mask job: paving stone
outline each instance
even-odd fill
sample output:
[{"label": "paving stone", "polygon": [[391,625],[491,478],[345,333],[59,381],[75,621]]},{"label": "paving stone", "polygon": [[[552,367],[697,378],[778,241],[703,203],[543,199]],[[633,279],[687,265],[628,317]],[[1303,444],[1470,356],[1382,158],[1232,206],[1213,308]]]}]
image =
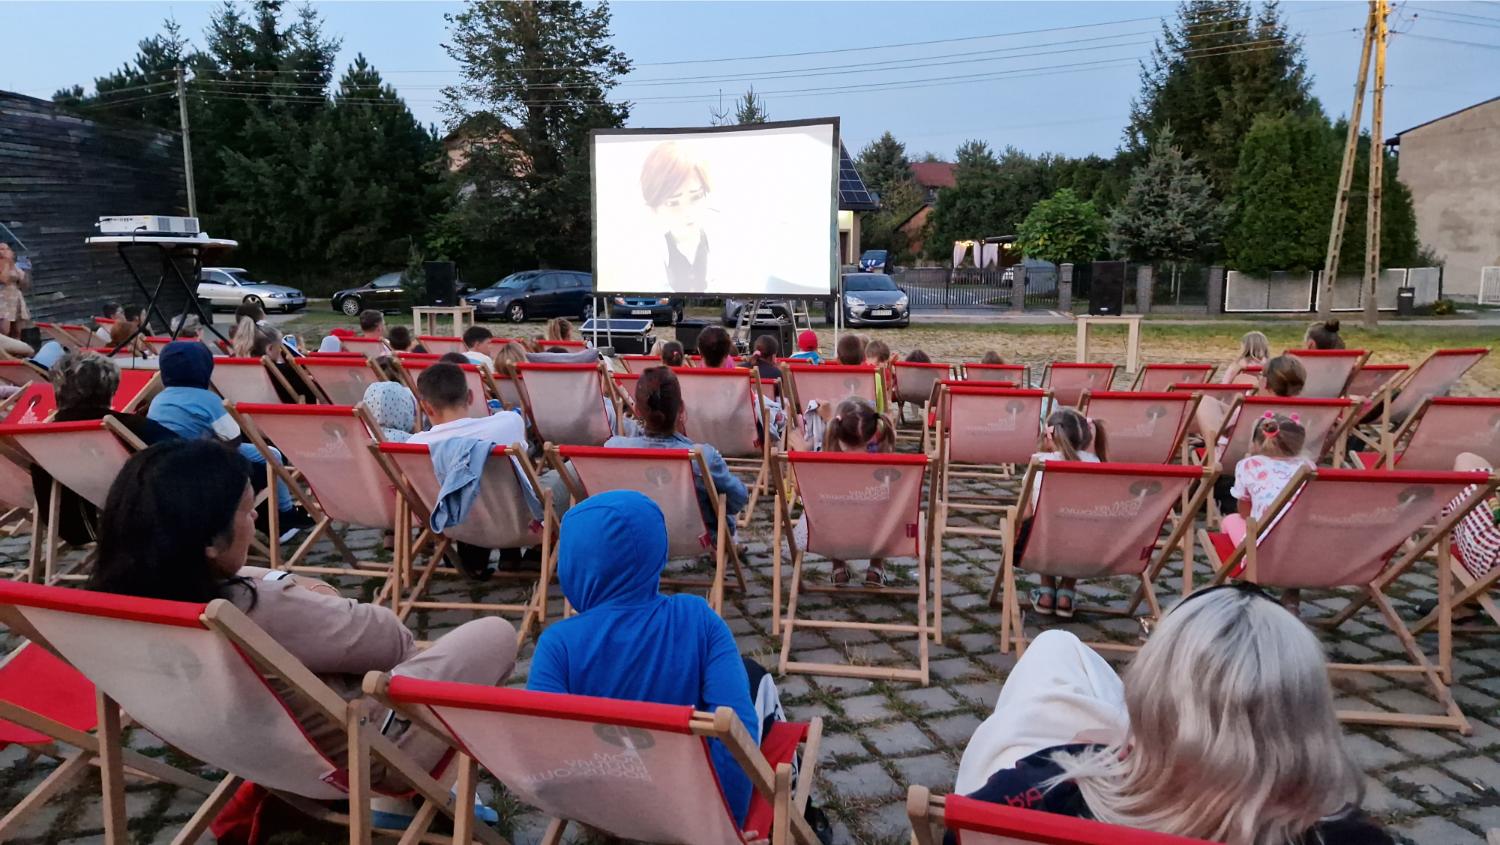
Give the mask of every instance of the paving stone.
[{"label": "paving stone", "polygon": [[824,777],[840,796],[848,800],[858,800],[893,797],[899,792],[898,786],[876,761],[853,766],[842,770],[825,772]]},{"label": "paving stone", "polygon": [[1400,751],[1383,744],[1368,736],[1361,734],[1347,734],[1345,738],[1346,748],[1360,766],[1365,769],[1380,768],[1398,763],[1406,759]]},{"label": "paving stone", "polygon": [[828,761],[838,758],[861,758],[870,756],[858,735],[850,733],[842,734],[825,734],[819,753],[821,766],[821,761]]},{"label": "paving stone", "polygon": [[921,750],[928,750],[932,748],[932,743],[917,725],[911,722],[899,722],[869,730],[867,734],[870,743],[880,754],[889,756],[902,755]]},{"label": "paving stone", "polygon": [[904,800],[885,804],[865,817],[865,825],[871,842],[903,842],[910,837],[910,823]]},{"label": "paving stone", "polygon": [[959,701],[943,687],[931,686],[899,693],[900,698],[904,701],[919,707],[927,713],[934,713],[950,711],[960,706]]},{"label": "paving stone", "polygon": [[892,715],[887,706],[886,699],[882,694],[860,696],[843,700],[841,704],[845,714],[850,720],[857,722],[874,722],[887,718]]},{"label": "paving stone", "polygon": [[981,722],[979,717],[967,714],[960,714],[929,721],[927,725],[928,729],[951,748],[961,750],[967,743]]},{"label": "paving stone", "polygon": [[944,754],[936,753],[894,760],[891,762],[900,773],[903,786],[919,785],[946,792],[952,787],[957,771],[957,763]]},{"label": "paving stone", "polygon": [[930,675],[934,678],[944,680],[952,680],[970,675],[976,670],[966,657],[957,657],[938,661],[931,661],[929,665]]},{"label": "paving stone", "polygon": [[1433,731],[1406,729],[1390,729],[1383,732],[1383,739],[1409,753],[1420,757],[1429,758],[1442,756],[1462,750],[1460,746],[1450,741],[1443,735]]},{"label": "paving stone", "polygon": [[1491,756],[1476,756],[1447,761],[1442,764],[1444,768],[1462,780],[1475,783],[1483,788],[1500,789],[1500,762]]},{"label": "paving stone", "polygon": [[1410,800],[1397,796],[1380,780],[1366,776],[1365,781],[1365,797],[1362,805],[1366,811],[1376,816],[1395,814],[1405,815],[1409,813],[1420,812],[1420,807]]},{"label": "paving stone", "polygon": [[1428,804],[1439,805],[1470,797],[1473,793],[1471,789],[1430,766],[1424,766],[1412,769],[1403,769],[1395,773],[1393,777],[1399,781],[1420,786],[1423,790],[1423,801]]},{"label": "paving stone", "polygon": [[1500,807],[1492,806],[1463,811],[1458,818],[1482,830],[1488,830],[1500,828]]},{"label": "paving stone", "polygon": [[1393,827],[1392,832],[1420,845],[1462,845],[1462,843],[1481,842],[1480,838],[1466,830],[1443,818],[1434,816],[1429,816]]}]

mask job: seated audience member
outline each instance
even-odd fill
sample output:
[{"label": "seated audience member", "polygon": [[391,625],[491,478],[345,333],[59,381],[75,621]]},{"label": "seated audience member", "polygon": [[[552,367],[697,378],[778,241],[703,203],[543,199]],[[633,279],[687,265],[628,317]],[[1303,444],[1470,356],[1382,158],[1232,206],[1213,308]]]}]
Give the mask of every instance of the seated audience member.
[{"label": "seated audience member", "polygon": [[1341,350],[1346,348],[1345,343],[1340,333],[1340,321],[1335,318],[1324,321],[1312,323],[1308,328],[1305,334],[1304,342],[1307,349],[1316,350]]},{"label": "seated audience member", "polygon": [[261,303],[248,301],[240,304],[234,312],[234,319],[237,327],[240,320],[247,317],[257,326],[265,325],[267,321],[266,311]]},{"label": "seated audience member", "polygon": [[124,318],[116,321],[110,328],[107,344],[102,350],[103,354],[125,355],[142,358],[150,356],[150,352],[144,341],[144,336],[139,333],[139,309],[137,309],[137,322]]},{"label": "seated audience member", "polygon": [[195,340],[200,339],[203,331],[200,319],[194,314],[183,314],[172,318],[169,324],[169,331],[179,340]]},{"label": "seated audience member", "polygon": [[483,349],[493,337],[493,333],[481,326],[472,326],[462,334],[462,342],[465,348],[464,355],[467,361],[488,371],[492,365],[492,359]]},{"label": "seated audience member", "polygon": [[366,309],[359,314],[360,338],[385,342],[385,320],[382,312],[372,309]]},{"label": "seated audience member", "polygon": [[790,357],[813,364],[821,364],[822,360],[818,350],[818,339],[816,333],[810,329],[800,332],[797,338],[798,351]]},{"label": "seated audience member", "polygon": [[[69,352],[53,367],[51,376],[57,405],[54,421],[63,422],[115,419],[147,446],[176,437],[171,431],[144,416],[114,411],[110,405],[120,380],[119,368],[109,358],[89,352]],[[86,500],[64,487],[59,504],[58,533],[62,540],[73,545],[82,545],[96,540],[98,511]],[[46,514],[49,508],[52,477],[38,465],[32,465],[31,476],[39,513]]]},{"label": "seated audience member", "polygon": [[779,355],[779,343],[774,336],[766,334],[757,337],[753,345],[752,353],[749,359],[738,366],[745,368],[754,368],[762,380],[776,380],[778,384],[775,394],[779,399],[781,394],[779,383],[782,374],[776,360]]},{"label": "seated audience member", "polygon": [[68,352],[63,346],[55,341],[50,340],[43,343],[27,361],[44,370],[49,370]]},{"label": "seated audience member", "polygon": [[[1481,579],[1491,572],[1500,561],[1500,496],[1492,495],[1470,511],[1454,527],[1452,541],[1455,557],[1474,579]],[[1481,471],[1493,474],[1495,470],[1486,459],[1479,455],[1465,452],[1456,457],[1453,469],[1457,472],[1470,472]],[[1475,488],[1471,486],[1465,490],[1444,509],[1443,516],[1447,517],[1473,493]],[[1436,601],[1428,601],[1418,611],[1424,616],[1436,608]],[[1471,614],[1471,608],[1463,608],[1464,615]],[[1460,608],[1454,607],[1455,614],[1460,613]]]},{"label": "seated audience member", "polygon": [[447,352],[439,357],[438,363],[447,363],[463,365],[472,365],[473,361],[464,353],[452,352]]},{"label": "seated audience member", "polygon": [[577,340],[573,324],[565,318],[558,317],[549,320],[545,327],[544,334],[544,341],[572,341]]},{"label": "seated audience member", "polygon": [[[281,381],[273,380],[273,384],[280,400],[285,403],[317,404],[319,400],[317,390],[309,384],[302,371],[287,361],[288,352],[295,350],[295,340],[291,346],[286,343],[287,337],[282,336],[278,329],[268,323],[254,325],[253,331],[246,329],[251,343],[247,351],[249,357],[262,357],[271,362],[281,377]],[[237,335],[234,343],[238,343]]]},{"label": "seated audience member", "polygon": [[855,334],[843,334],[839,339],[836,345],[836,359],[838,364],[850,366],[860,366],[866,363],[865,347],[866,343],[863,337]]},{"label": "seated audience member", "polygon": [[734,344],[728,332],[720,326],[707,326],[700,332],[698,339],[698,349],[705,368],[716,369],[736,366],[733,360]]},{"label": "seated audience member", "polygon": [[[408,677],[495,686],[509,677],[516,657],[516,632],[509,622],[495,616],[469,621],[439,638],[429,649],[419,648],[410,631],[389,608],[341,597],[330,584],[246,565],[247,552],[253,536],[254,509],[249,465],[231,449],[213,442],[178,441],[159,444],[133,457],[112,486],[102,516],[98,561],[88,581],[88,589],[136,597],[199,603],[225,599],[246,613],[262,630],[344,698],[359,699],[363,675],[370,671],[387,671]],[[308,737],[330,761],[347,757],[346,726],[321,722],[316,708],[294,696],[283,696],[291,713],[309,727]],[[444,742],[402,720],[394,720],[384,736],[407,752],[422,771],[431,770],[449,751]],[[376,798],[377,826],[399,826],[399,816],[412,814],[405,801]],[[405,788],[405,782],[377,762],[372,775],[374,784]],[[386,710],[369,714],[370,725],[385,725]],[[225,724],[225,730],[245,730],[249,726]],[[280,693],[280,681],[267,680]]]},{"label": "seated audience member", "polygon": [[[1255,396],[1294,397],[1300,395],[1306,380],[1305,366],[1293,356],[1282,355],[1273,358],[1265,364]],[[1198,433],[1206,439],[1217,435],[1216,441],[1220,446],[1228,441],[1226,430],[1238,421],[1238,416],[1229,417],[1229,405],[1216,398],[1204,396],[1200,401],[1189,430]],[[1221,473],[1215,483],[1214,495],[1221,513],[1229,514],[1238,510],[1238,499],[1231,491],[1235,481],[1234,468],[1228,468],[1232,471]]]},{"label": "seated audience member", "polygon": [[1242,338],[1240,355],[1224,372],[1221,383],[1228,384],[1240,382],[1252,383],[1257,379],[1254,375],[1245,373],[1246,368],[1254,366],[1263,368],[1270,358],[1268,340],[1262,332],[1252,331],[1246,333]]},{"label": "seated audience member", "polygon": [[660,344],[659,356],[664,366],[673,367],[681,367],[686,365],[684,346],[679,341],[671,340]]},{"label": "seated audience member", "polygon": [[[701,596],[685,594],[661,595],[658,586],[669,554],[664,515],[651,499],[635,491],[613,491],[594,495],[579,503],[564,517],[559,548],[558,578],[565,596],[578,615],[550,624],[542,633],[532,659],[527,685],[529,690],[688,706],[710,713],[719,707],[731,707],[753,741],[758,743],[768,725],[785,719],[773,679],[763,668],[741,657],[730,628]],[[737,822],[744,823],[753,790],[747,776],[725,747],[714,740],[709,749],[722,793]]]},{"label": "seated audience member", "polygon": [[990,350],[985,352],[981,358],[980,363],[986,365],[1002,365],[1006,363],[1000,353],[994,350]]},{"label": "seated audience member", "polygon": [[[896,434],[889,418],[876,412],[875,407],[867,400],[851,396],[838,404],[826,428],[822,451],[865,454],[890,453],[896,451]],[[864,586],[870,588],[885,587],[889,582],[883,559],[871,559],[866,570]],[[835,559],[831,561],[830,581],[837,586],[847,586],[850,582],[850,574],[846,561]],[[807,539],[806,519],[799,519],[794,528],[797,542],[805,547]]]},{"label": "seated audience member", "polygon": [[528,361],[526,348],[520,343],[512,341],[503,345],[494,354],[494,372],[509,375],[514,375],[518,365]]},{"label": "seated audience member", "polygon": [[930,356],[921,349],[914,349],[906,356],[905,361],[912,363],[924,363],[922,364],[932,363]]},{"label": "seated audience member", "polygon": [[392,380],[372,383],[366,387],[362,402],[380,429],[382,437],[389,442],[408,442],[416,430],[418,415],[417,401],[411,390],[400,381]]},{"label": "seated audience member", "polygon": [[397,325],[389,328],[387,333],[386,340],[388,347],[394,352],[414,352],[421,353],[426,351],[420,345],[414,342],[414,337],[409,327]]},{"label": "seated audience member", "polygon": [[[186,440],[215,439],[234,444],[239,454],[257,468],[252,477],[261,479],[257,489],[264,485],[266,458],[253,443],[247,442],[234,418],[228,415],[219,396],[209,388],[214,364],[212,356],[200,342],[176,341],[167,345],[160,355],[160,376],[164,388],[152,401],[147,416]],[[277,481],[275,492],[275,505],[278,509],[283,542],[315,523],[306,511],[295,505],[291,494],[283,482]],[[281,461],[279,452],[274,456]]]},{"label": "seated audience member", "polygon": [[[1065,408],[1053,412],[1046,418],[1040,441],[1040,450],[1031,456],[1031,462],[1052,460],[1096,463],[1108,460],[1106,433],[1103,424],[1071,408]],[[1062,578],[1044,574],[1040,579],[1042,586],[1031,591],[1030,597],[1033,608],[1039,615],[1056,615],[1062,618],[1071,618],[1074,614],[1076,598],[1076,578]],[[1033,475],[1027,510],[1019,526],[1015,543],[1016,565],[1024,569],[1024,553],[1038,499],[1041,493],[1043,472],[1039,471]]]},{"label": "seated audience member", "polygon": [[869,341],[865,347],[865,359],[863,363],[879,366],[888,365],[892,360],[892,354],[888,345],[883,341],[876,339]]},{"label": "seated audience member", "polygon": [[1390,845],[1392,838],[1358,808],[1363,796],[1363,775],[1345,750],[1322,646],[1305,625],[1255,588],[1235,585],[1199,590],[1168,612],[1120,678],[1110,664],[1067,631],[1046,631],[1035,639],[1005,681],[993,714],[979,727],[963,753],[954,792],[985,801],[1232,845]]},{"label": "seated audience member", "polygon": [[[116,302],[105,302],[99,316],[106,320],[117,321],[120,315],[121,304]],[[100,345],[108,342],[110,328],[109,324],[99,323],[96,328],[94,335]]]},{"label": "seated audience member", "polygon": [[[1314,464],[1304,456],[1306,431],[1295,416],[1267,413],[1256,421],[1249,453],[1239,460],[1233,470],[1233,486],[1229,492],[1237,501],[1237,510],[1222,517],[1221,529],[1236,546],[1247,537],[1249,519],[1257,519],[1263,532],[1266,528],[1265,519],[1270,507],[1302,468],[1314,469]],[[1291,613],[1298,614],[1301,589],[1282,590],[1282,603]]]},{"label": "seated audience member", "polygon": [[[613,436],[603,444],[609,448],[681,449],[700,448],[716,491],[725,497],[727,512],[725,516],[732,533],[735,526],[735,518],[748,502],[748,492],[743,484],[729,469],[723,458],[712,445],[696,443],[679,432],[685,411],[680,386],[676,375],[667,367],[652,367],[642,373],[635,387],[635,408],[641,433],[635,436]],[[714,507],[699,477],[697,481],[701,512],[707,529],[715,531],[717,523],[713,517]],[[694,466],[695,477],[700,471]]]}]

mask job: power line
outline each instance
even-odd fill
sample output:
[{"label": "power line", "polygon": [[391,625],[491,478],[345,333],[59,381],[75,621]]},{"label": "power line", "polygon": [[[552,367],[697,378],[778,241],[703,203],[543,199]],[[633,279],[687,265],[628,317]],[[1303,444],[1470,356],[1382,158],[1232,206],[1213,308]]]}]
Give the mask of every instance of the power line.
[{"label": "power line", "polygon": [[1477,42],[1423,35],[1415,33],[1407,33],[1406,37],[1427,41],[1482,48],[1496,50],[1500,50],[1500,44]]}]

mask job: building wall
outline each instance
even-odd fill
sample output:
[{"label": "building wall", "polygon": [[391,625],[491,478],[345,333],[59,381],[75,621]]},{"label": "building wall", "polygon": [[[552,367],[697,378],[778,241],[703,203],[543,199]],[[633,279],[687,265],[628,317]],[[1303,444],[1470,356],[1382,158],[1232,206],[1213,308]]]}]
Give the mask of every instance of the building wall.
[{"label": "building wall", "polygon": [[1500,264],[1500,98],[1403,133],[1400,137],[1399,176],[1412,192],[1421,243],[1435,250],[1444,260],[1443,295],[1472,302],[1478,294],[1481,267]]},{"label": "building wall", "polygon": [[[35,321],[79,321],[95,314],[103,301],[145,303],[114,249],[87,247],[83,240],[93,234],[99,216],[139,214],[185,215],[185,192],[180,145],[175,135],[154,130],[103,124],[66,111],[50,102],[0,91],[0,219],[24,245],[24,252],[33,263],[32,286],[26,297]],[[143,279],[154,286],[161,265],[154,248],[132,247],[132,257]],[[180,290],[167,289],[162,297],[163,310],[175,315],[186,298]]]}]

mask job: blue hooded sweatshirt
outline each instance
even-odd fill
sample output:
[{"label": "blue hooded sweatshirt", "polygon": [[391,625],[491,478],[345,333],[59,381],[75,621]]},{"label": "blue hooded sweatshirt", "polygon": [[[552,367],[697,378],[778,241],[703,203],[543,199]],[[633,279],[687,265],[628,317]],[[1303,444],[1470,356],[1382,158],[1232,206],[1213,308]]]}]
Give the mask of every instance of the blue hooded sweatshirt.
[{"label": "blue hooded sweatshirt", "polygon": [[[667,537],[663,513],[651,499],[634,491],[615,491],[592,496],[571,508],[562,520],[558,573],[563,592],[579,615],[553,623],[541,635],[531,665],[527,689],[694,707],[709,712],[721,706],[731,707],[752,737],[759,742],[760,726],[750,695],[747,672],[730,629],[702,598],[693,594],[661,595],[658,584],[667,560]],[[738,823],[743,823],[751,797],[751,782],[726,748],[714,740],[710,751],[723,794]]]}]

